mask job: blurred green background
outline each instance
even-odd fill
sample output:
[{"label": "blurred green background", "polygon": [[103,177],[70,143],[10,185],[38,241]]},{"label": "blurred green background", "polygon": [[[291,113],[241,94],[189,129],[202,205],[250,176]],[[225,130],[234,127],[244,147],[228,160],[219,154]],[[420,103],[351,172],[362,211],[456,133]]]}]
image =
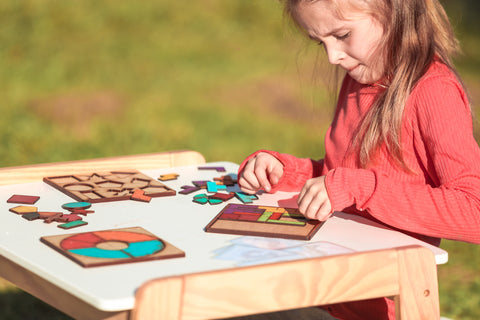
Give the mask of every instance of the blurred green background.
[{"label": "blurred green background", "polygon": [[[99,1],[9,0],[0,2],[0,85],[1,108],[0,125],[0,167],[186,149],[200,151],[208,161],[224,160],[237,162],[261,147],[306,157],[323,158],[323,136],[332,117],[334,97],[326,88],[333,72],[324,64],[318,62],[319,49],[298,36],[284,21],[280,2],[275,0],[130,1]],[[456,319],[480,319],[480,246],[444,240],[441,246],[450,252],[449,263],[438,267],[442,315]],[[478,18],[480,2],[473,0],[443,0],[465,53],[455,61],[471,95],[475,115],[480,101],[480,25]],[[64,315],[0,279],[0,319],[66,319]],[[479,125],[475,121],[475,134],[478,142],[480,138]]]}]

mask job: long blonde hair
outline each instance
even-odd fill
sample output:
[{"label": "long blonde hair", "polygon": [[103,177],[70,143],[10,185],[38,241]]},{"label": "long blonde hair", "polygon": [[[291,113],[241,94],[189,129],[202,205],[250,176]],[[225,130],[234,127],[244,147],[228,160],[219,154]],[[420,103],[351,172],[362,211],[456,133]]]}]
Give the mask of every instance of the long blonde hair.
[{"label": "long blonde hair", "polygon": [[[459,47],[446,13],[438,0],[362,0],[369,8],[369,13],[382,24],[385,35],[383,45],[379,50],[383,55],[385,63],[385,88],[368,112],[358,129],[358,133],[353,143],[358,151],[359,161],[362,167],[367,167],[374,159],[375,152],[384,144],[395,160],[401,167],[409,171],[403,159],[400,140],[401,126],[404,107],[411,92],[415,85],[428,69],[434,59],[438,59],[447,66],[457,75],[450,57],[459,52]],[[300,2],[332,1],[336,6],[337,10],[341,13],[340,0],[284,0],[284,13],[291,18],[295,25],[301,29],[300,25],[297,19],[296,9]],[[352,0],[348,0],[351,5],[355,6]]]}]

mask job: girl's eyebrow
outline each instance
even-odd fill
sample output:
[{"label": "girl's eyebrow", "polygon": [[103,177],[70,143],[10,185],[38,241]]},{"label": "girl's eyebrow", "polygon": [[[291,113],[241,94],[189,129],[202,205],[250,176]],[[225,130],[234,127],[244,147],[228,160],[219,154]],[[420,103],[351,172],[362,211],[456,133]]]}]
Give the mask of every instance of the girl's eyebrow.
[{"label": "girl's eyebrow", "polygon": [[[347,28],[345,26],[341,26],[341,27],[336,28],[327,33],[324,37],[326,37],[337,34]],[[315,36],[311,34],[308,34],[308,37],[313,40],[319,40],[319,37]]]}]

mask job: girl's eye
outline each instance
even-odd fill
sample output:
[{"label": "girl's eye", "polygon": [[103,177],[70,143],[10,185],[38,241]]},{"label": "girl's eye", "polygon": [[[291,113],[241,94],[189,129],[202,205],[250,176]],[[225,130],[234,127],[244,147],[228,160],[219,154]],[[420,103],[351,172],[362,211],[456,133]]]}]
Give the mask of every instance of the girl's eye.
[{"label": "girl's eye", "polygon": [[339,40],[343,40],[347,39],[350,35],[352,33],[348,32],[342,35],[338,35],[334,37]]}]

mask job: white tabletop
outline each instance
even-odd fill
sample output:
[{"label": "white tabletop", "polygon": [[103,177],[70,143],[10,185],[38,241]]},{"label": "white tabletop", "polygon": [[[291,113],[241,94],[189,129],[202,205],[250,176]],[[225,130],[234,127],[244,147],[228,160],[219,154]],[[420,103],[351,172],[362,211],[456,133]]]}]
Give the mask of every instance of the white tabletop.
[{"label": "white tabletop", "polygon": [[[191,185],[193,180],[212,180],[223,175],[236,173],[238,165],[228,162],[214,162],[206,166],[224,166],[228,172],[217,172],[213,170],[200,170],[194,166],[141,171],[154,179],[158,178],[161,174],[176,173],[180,175],[177,180],[162,182],[178,192],[176,196],[154,198],[148,203],[128,200],[93,204],[92,209],[96,212],[84,218],[88,225],[68,230],[57,228],[57,223],[47,224],[40,220],[28,221],[8,210],[17,204],[7,203],[7,199],[14,194],[36,195],[41,197],[35,205],[42,211],[62,211],[61,205],[74,200],[43,182],[4,186],[0,186],[0,254],[36,274],[67,290],[74,295],[97,308],[106,312],[133,309],[136,289],[144,282],[155,278],[291,260],[353,252],[376,250],[409,245],[422,245],[434,251],[437,264],[445,263],[448,259],[448,252],[396,231],[390,230],[363,218],[338,212],[325,223],[310,241],[288,240],[209,233],[204,232],[204,228],[226,205],[203,205],[192,202],[193,196],[206,191],[202,190],[188,195],[178,194],[182,185]],[[44,236],[75,233],[140,226],[184,251],[187,257],[89,268],[84,268],[38,240]],[[263,194],[252,204],[287,207],[295,207],[294,193],[278,192],[274,194]],[[226,203],[241,203],[235,197]]]}]

